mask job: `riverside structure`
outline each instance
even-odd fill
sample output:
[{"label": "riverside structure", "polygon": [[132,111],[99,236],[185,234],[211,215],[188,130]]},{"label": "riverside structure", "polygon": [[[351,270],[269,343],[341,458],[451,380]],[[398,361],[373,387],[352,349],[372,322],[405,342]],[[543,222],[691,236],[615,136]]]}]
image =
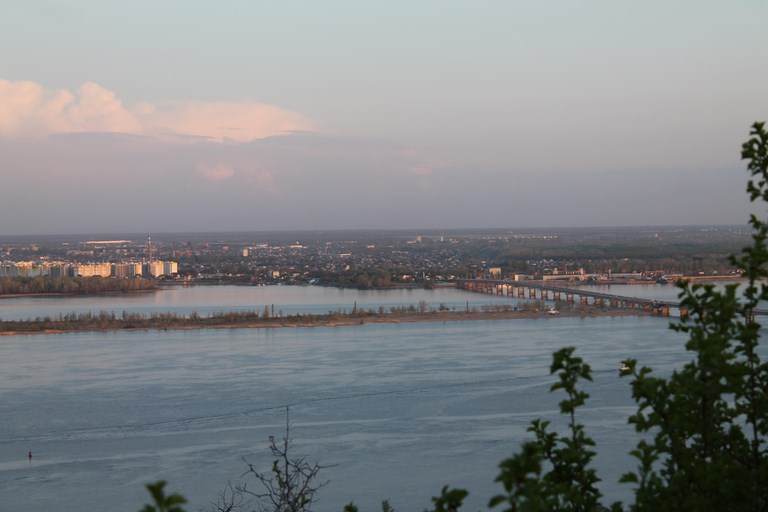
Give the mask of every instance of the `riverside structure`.
[{"label": "riverside structure", "polygon": [[546,282],[495,280],[488,279],[456,279],[457,287],[473,292],[492,293],[522,298],[561,301],[573,303],[578,295],[580,304],[589,305],[589,298],[593,299],[593,305],[600,307],[608,305],[612,308],[632,308],[652,309],[660,316],[669,316],[670,309],[680,307],[680,303],[676,301],[638,298],[611,294],[579,288],[559,285],[553,285]]},{"label": "riverside structure", "polygon": [[[520,298],[560,301],[575,303],[575,297],[579,297],[580,304],[589,306],[589,299],[593,299],[592,305],[599,307],[609,306],[611,308],[652,310],[657,316],[669,316],[671,310],[680,309],[680,315],[686,315],[686,308],[681,308],[681,302],[667,299],[662,300],[612,294],[593,290],[589,290],[583,287],[555,285],[545,281],[516,281],[485,279],[456,279],[456,283],[459,288],[473,292],[494,294]],[[754,310],[753,315],[768,315],[768,310]]]}]

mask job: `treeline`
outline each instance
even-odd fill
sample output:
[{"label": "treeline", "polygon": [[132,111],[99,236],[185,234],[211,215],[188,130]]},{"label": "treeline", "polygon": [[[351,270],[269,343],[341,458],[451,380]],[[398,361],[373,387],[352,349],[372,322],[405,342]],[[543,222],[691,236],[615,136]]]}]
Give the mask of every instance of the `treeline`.
[{"label": "treeline", "polygon": [[0,278],[0,295],[51,294],[86,295],[104,293],[122,293],[153,290],[158,289],[155,281],[138,277],[121,279],[98,277],[60,277],[36,276],[34,277],[6,277]]},{"label": "treeline", "polygon": [[[77,313],[73,312],[56,316],[37,317],[33,319],[0,321],[0,333],[34,333],[50,331],[72,332],[81,331],[99,331],[133,329],[205,328],[224,327],[242,327],[259,325],[284,325],[288,326],[311,325],[323,325],[342,320],[390,317],[394,318],[419,314],[435,314],[452,310],[444,304],[430,308],[422,301],[417,305],[397,306],[386,309],[382,306],[377,309],[366,309],[354,307],[351,311],[331,311],[320,314],[305,313],[284,315],[266,305],[261,314],[257,311],[235,311],[214,313],[210,315],[201,315],[195,312],[185,315],[168,312],[145,315],[123,311],[120,315],[108,311]],[[463,313],[490,313],[511,311],[512,307],[506,304],[467,308]]]}]

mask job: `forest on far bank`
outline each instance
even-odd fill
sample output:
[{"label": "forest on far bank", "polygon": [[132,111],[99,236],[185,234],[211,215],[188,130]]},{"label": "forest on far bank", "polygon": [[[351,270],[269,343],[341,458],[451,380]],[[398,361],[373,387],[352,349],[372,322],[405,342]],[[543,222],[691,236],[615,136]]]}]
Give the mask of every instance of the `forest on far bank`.
[{"label": "forest on far bank", "polygon": [[0,295],[64,294],[77,295],[85,295],[103,293],[123,293],[143,291],[149,291],[157,289],[157,283],[153,280],[139,278],[114,279],[95,276],[91,277],[70,277],[66,276],[56,277],[45,276],[23,277],[0,277]]}]

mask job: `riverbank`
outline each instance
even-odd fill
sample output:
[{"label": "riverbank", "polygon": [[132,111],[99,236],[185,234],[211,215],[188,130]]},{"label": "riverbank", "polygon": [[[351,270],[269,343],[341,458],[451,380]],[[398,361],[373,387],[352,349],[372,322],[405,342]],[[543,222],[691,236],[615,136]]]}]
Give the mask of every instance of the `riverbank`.
[{"label": "riverbank", "polygon": [[[28,334],[55,334],[87,332],[136,331],[159,330],[236,329],[264,329],[308,327],[337,327],[384,323],[448,322],[526,319],[556,320],[560,318],[581,318],[639,316],[653,316],[652,311],[637,309],[623,309],[576,308],[559,311],[555,314],[546,310],[450,311],[437,311],[409,313],[357,314],[335,315],[297,315],[280,318],[244,318],[239,321],[237,312],[211,317],[178,317],[168,316],[122,319],[95,315],[85,320],[79,319],[44,322],[28,321],[6,322],[0,323],[0,336],[5,336]],[[142,319],[150,323],[144,325],[137,325]]]},{"label": "riverbank", "polygon": [[84,297],[115,296],[124,295],[154,293],[159,291],[162,289],[158,288],[156,289],[133,290],[127,291],[105,291],[90,293],[65,293],[61,292],[37,293],[0,294],[0,300],[7,299],[30,298],[61,298]]}]

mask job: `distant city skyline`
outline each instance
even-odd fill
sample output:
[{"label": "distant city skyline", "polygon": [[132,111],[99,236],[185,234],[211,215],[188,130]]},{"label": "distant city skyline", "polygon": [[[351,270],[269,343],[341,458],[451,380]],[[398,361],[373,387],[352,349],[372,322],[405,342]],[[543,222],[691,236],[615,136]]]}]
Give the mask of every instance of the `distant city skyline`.
[{"label": "distant city skyline", "polygon": [[733,225],[746,223],[751,209],[745,190],[748,174],[739,154],[753,121],[768,120],[768,69],[761,65],[768,5],[758,0],[621,3],[604,1],[568,2],[501,1],[279,2],[147,2],[16,0],[6,4],[0,24],[0,47],[6,49],[0,76],[0,236],[99,233],[376,229],[511,228],[670,225]]}]

